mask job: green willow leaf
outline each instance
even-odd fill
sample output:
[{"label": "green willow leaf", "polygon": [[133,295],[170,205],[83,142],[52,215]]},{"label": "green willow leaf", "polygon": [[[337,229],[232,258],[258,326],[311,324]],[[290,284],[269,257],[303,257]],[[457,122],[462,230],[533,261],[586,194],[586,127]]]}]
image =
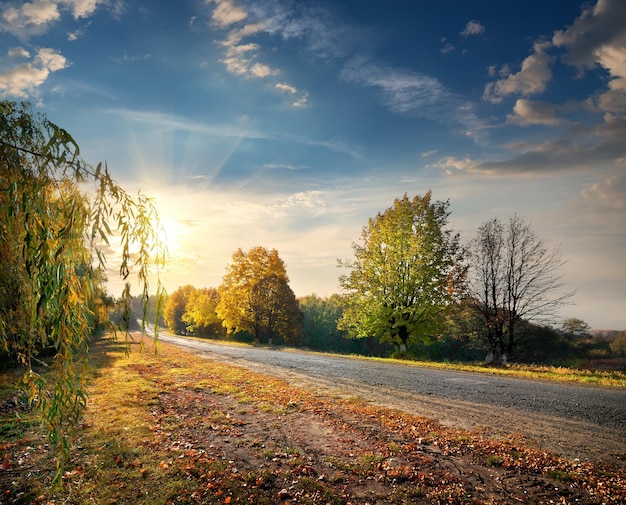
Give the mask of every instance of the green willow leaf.
[{"label": "green willow leaf", "polygon": [[[100,163],[94,168],[81,159],[79,146],[67,131],[51,123],[43,116],[33,112],[28,104],[0,101],[0,260],[0,354],[24,367],[22,386],[32,404],[40,410],[50,441],[67,448],[67,434],[80,415],[86,403],[83,375],[88,336],[108,322],[95,317],[106,297],[104,272],[107,262],[106,253],[113,237],[121,237],[120,275],[126,280],[135,268],[144,294],[148,292],[148,279],[153,268],[159,270],[165,247],[158,241],[158,218],[154,203],[143,195],[130,196],[111,177],[106,163]],[[122,295],[123,303],[130,308],[131,293],[128,287]],[[53,359],[39,359],[52,345],[54,349]],[[45,374],[37,371],[47,360],[50,366]],[[93,192],[85,190],[84,182],[93,182]],[[134,257],[133,244],[140,244],[139,256]],[[165,296],[159,285],[156,296]]]}]

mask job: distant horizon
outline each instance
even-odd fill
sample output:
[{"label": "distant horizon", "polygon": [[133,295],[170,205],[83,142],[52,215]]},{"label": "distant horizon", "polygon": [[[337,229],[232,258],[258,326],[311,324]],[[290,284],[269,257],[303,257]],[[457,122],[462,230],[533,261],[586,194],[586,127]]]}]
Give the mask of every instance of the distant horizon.
[{"label": "distant horizon", "polygon": [[[626,3],[622,0],[532,0],[492,3],[445,0],[428,5],[406,0],[387,5],[370,0],[214,0],[171,2],[156,0],[143,5],[125,0],[40,0],[33,2],[4,1],[0,6],[0,100],[26,100],[75,137],[84,159],[93,164],[106,161],[113,177],[128,191],[154,197],[171,240],[171,257],[164,281],[170,291],[184,285],[218,286],[234,251],[261,245],[279,250],[296,295],[339,293],[337,259],[352,259],[352,248],[367,220],[391,206],[395,198],[432,192],[434,200],[450,200],[450,225],[467,243],[482,223],[496,216],[503,221],[518,213],[549,247],[559,246],[564,260],[563,291],[578,290],[560,316],[580,318],[594,328],[626,328],[626,37]],[[107,274],[112,283],[117,275],[113,261]]]}]

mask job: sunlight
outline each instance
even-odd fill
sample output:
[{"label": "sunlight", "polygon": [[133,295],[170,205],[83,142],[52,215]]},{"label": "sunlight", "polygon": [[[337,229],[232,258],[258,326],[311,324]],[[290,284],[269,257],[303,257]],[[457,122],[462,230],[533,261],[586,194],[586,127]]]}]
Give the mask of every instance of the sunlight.
[{"label": "sunlight", "polygon": [[159,231],[159,238],[167,248],[169,255],[180,248],[179,239],[183,232],[181,224],[177,220],[169,218],[161,219],[161,228]]}]

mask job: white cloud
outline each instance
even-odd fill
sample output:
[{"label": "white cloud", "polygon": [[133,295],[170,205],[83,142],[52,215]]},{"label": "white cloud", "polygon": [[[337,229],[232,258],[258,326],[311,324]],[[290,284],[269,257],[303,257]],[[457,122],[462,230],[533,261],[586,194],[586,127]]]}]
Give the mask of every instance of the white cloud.
[{"label": "white cloud", "polygon": [[620,172],[610,174],[609,176],[596,182],[584,189],[581,193],[579,201],[580,206],[584,207],[598,217],[606,219],[607,211],[611,214],[615,213],[615,218],[619,218],[619,223],[622,225],[615,228],[623,232],[626,228],[626,173]]},{"label": "white cloud", "polygon": [[[226,49],[224,58],[220,61],[225,64],[227,71],[233,75],[262,79],[266,79],[280,74],[280,70],[257,60],[262,49],[259,43],[243,41],[248,38],[263,32],[271,34],[279,32],[286,38],[293,36],[299,30],[294,30],[294,24],[290,28],[283,26],[279,20],[285,19],[285,12],[271,14],[262,12],[262,5],[256,4],[249,9],[255,13],[253,17],[249,12],[238,6],[231,0],[210,0],[206,3],[213,3],[217,5],[212,15],[220,27],[230,29],[225,38],[219,42]],[[273,87],[281,93],[293,95],[295,99],[291,104],[295,107],[300,108],[308,106],[308,93],[299,91],[296,87],[285,83],[276,83]],[[241,25],[248,17],[253,18],[251,22]]]},{"label": "white cloud", "polygon": [[254,63],[249,69],[249,75],[253,77],[260,78],[265,78],[273,75],[277,75],[280,71],[273,69],[267,65],[259,63]]},{"label": "white cloud", "polygon": [[228,72],[234,75],[245,75],[248,71],[248,66],[250,62],[248,59],[242,58],[232,57],[228,57],[220,61],[226,65]]},{"label": "white cloud", "polygon": [[71,11],[75,19],[87,17],[93,14],[97,8],[98,4],[103,4],[106,0],[61,0],[61,4],[66,4]]},{"label": "white cloud", "polygon": [[460,172],[471,172],[474,167],[476,166],[476,162],[468,157],[462,159],[450,156],[442,158],[433,165],[435,167],[443,170],[446,174],[451,175]]},{"label": "white cloud", "polygon": [[294,193],[284,198],[275,205],[276,212],[280,215],[287,215],[287,211],[292,215],[292,209],[296,208],[311,209],[322,212],[326,205],[322,192],[314,190]]},{"label": "white cloud", "polygon": [[259,49],[258,45],[253,43],[236,45],[228,45],[225,41],[221,44],[227,46],[225,58],[220,61],[225,64],[228,71],[234,75],[246,75],[248,72],[253,57],[246,56],[250,53],[254,54],[255,51]]},{"label": "white cloud", "polygon": [[248,53],[259,50],[260,46],[254,43],[247,43],[249,44],[229,45],[227,51],[227,56],[235,57],[235,56],[239,57]]},{"label": "white cloud", "polygon": [[598,92],[591,98],[601,111],[620,113],[626,112],[626,25],[623,20],[626,19],[626,3],[622,0],[598,0],[594,6],[586,8],[570,27],[555,32],[549,41],[542,40],[535,42],[532,54],[525,59],[519,72],[504,75],[504,66],[498,73],[496,65],[489,68],[489,73],[492,77],[498,74],[501,79],[486,85],[483,98],[488,101],[498,103],[511,94],[526,97],[544,92],[548,83],[552,78],[551,65],[555,59],[549,54],[551,50],[562,49],[566,51],[562,58],[564,62],[577,68],[582,76],[585,71],[601,68],[608,73],[607,88]]},{"label": "white cloud", "polygon": [[608,84],[609,89],[598,97],[598,104],[601,109],[607,111],[626,112],[626,31],[618,45],[604,46],[597,51],[598,59],[598,63],[609,71],[611,78]]},{"label": "white cloud", "polygon": [[376,87],[380,89],[389,108],[396,112],[405,112],[422,109],[439,101],[446,92],[444,88],[438,80],[423,74],[380,66],[359,58],[354,58],[345,65],[342,76],[345,80],[367,86]]},{"label": "white cloud", "polygon": [[470,107],[433,77],[413,71],[382,66],[360,58],[353,58],[345,64],[341,75],[344,80],[364,86],[378,88],[382,95],[384,104],[392,111],[398,113],[413,113],[440,123],[450,125],[455,128],[459,128],[463,133],[477,136],[481,134],[483,125]]},{"label": "white cloud", "polygon": [[5,31],[10,33],[19,37],[27,37],[31,35],[43,33],[47,30],[48,25],[60,19],[60,14],[56,2],[47,0],[35,0],[32,2],[16,3],[18,2],[5,3],[0,9],[0,31]]},{"label": "white cloud", "polygon": [[281,163],[267,163],[262,165],[262,169],[279,170],[287,170],[292,171],[301,170],[309,167],[302,165],[296,165]]},{"label": "white cloud", "polygon": [[556,46],[568,49],[564,61],[578,68],[580,72],[600,66],[609,73],[608,90],[599,94],[597,98],[597,103],[602,110],[613,112],[626,112],[626,22],[626,3],[622,0],[598,0],[597,4],[584,10],[571,27],[555,32],[551,42]]},{"label": "white cloud", "polygon": [[84,35],[87,29],[91,24],[91,20],[83,26],[73,31],[68,33],[68,40],[71,41],[75,41],[77,40]]},{"label": "white cloud", "polygon": [[329,59],[344,58],[354,52],[355,47],[361,43],[367,36],[362,33],[360,29],[346,24],[341,21],[329,10],[319,6],[306,6],[299,9],[294,9],[289,6],[279,6],[269,2],[264,11],[257,5],[258,11],[262,19],[266,20],[267,32],[271,34],[279,34],[285,39],[299,39],[304,40],[308,51],[320,58]]},{"label": "white cloud", "polygon": [[295,107],[300,108],[306,107],[308,104],[308,93],[304,93],[301,97],[294,101],[292,105]]},{"label": "white cloud", "polygon": [[145,61],[151,59],[152,55],[148,54],[134,55],[129,55],[125,50],[121,57],[115,57],[111,58],[117,63],[131,63],[139,61]]},{"label": "white cloud", "polygon": [[480,23],[479,21],[475,20],[470,20],[466,25],[463,31],[460,32],[460,35],[464,37],[479,35],[483,34],[485,31],[485,26]]},{"label": "white cloud", "polygon": [[43,48],[39,50],[38,55],[35,60],[37,63],[41,63],[42,66],[53,72],[66,68],[67,64],[66,58],[59,53],[52,49],[48,48]]},{"label": "white cloud", "polygon": [[282,93],[290,95],[299,95],[299,97],[291,104],[295,107],[300,108],[308,106],[308,93],[304,92],[300,94],[297,88],[291,85],[284,83],[277,83],[274,88]]},{"label": "white cloud", "polygon": [[[4,2],[0,9],[0,32],[5,31],[21,38],[27,38],[45,33],[53,23],[58,22],[61,18],[61,10],[69,10],[75,19],[84,18],[92,15],[100,4],[108,3],[107,0],[33,0],[29,2]],[[75,33],[69,35],[70,40],[74,40],[77,35]]]},{"label": "white cloud", "polygon": [[[500,177],[506,175],[551,175],[555,173],[588,173],[591,166],[595,169],[626,168],[626,145],[623,141],[626,136],[626,117],[606,114],[603,123],[589,126],[577,125],[570,130],[565,130],[560,137],[533,143],[529,141],[508,146],[511,154],[500,159],[493,159],[485,161],[459,160],[452,158],[444,158],[436,166],[444,170],[449,174],[460,173],[480,174],[492,177]],[[530,112],[527,117],[531,117]]]},{"label": "white cloud", "polygon": [[540,93],[546,90],[547,83],[552,79],[552,72],[550,66],[554,58],[547,52],[551,45],[549,42],[541,41],[535,43],[533,49],[533,53],[524,60],[519,72],[509,74],[506,78],[487,84],[484,93],[483,98],[488,101],[498,103],[502,101],[503,97],[510,95],[517,95],[528,96]]},{"label": "white cloud", "polygon": [[225,27],[244,20],[248,15],[246,11],[235,3],[234,0],[206,0],[206,3],[214,3],[216,6],[212,14],[213,21],[220,27]]},{"label": "white cloud", "polygon": [[16,47],[14,48],[10,48],[7,53],[9,58],[13,59],[14,58],[29,58],[30,54],[27,50],[22,47]]},{"label": "white cloud", "polygon": [[293,86],[289,85],[285,83],[277,83],[275,86],[276,89],[282,92],[288,93],[291,94],[295,94],[297,93],[297,89]]},{"label": "white cloud", "polygon": [[442,54],[447,54],[454,51],[455,49],[455,47],[451,44],[449,43],[447,43],[438,51]]},{"label": "white cloud", "polygon": [[507,123],[514,124],[521,126],[540,125],[556,126],[561,123],[561,120],[555,116],[555,106],[546,102],[533,101],[525,99],[518,99],[514,107],[513,112],[507,116]]},{"label": "white cloud", "polygon": [[[262,47],[256,43],[240,43],[243,39],[257,34],[262,31],[265,25],[262,23],[251,23],[238,28],[234,28],[229,31],[225,39],[219,43],[226,48],[225,57],[220,61],[225,64],[227,71],[233,75],[260,78],[265,78],[280,73],[275,69],[271,69],[268,65],[253,61],[257,56]],[[221,26],[227,26],[237,22],[235,16],[232,16],[233,22]],[[241,21],[248,16],[240,17]],[[225,2],[230,5],[231,3]]]},{"label": "white cloud", "polygon": [[[252,36],[262,32],[265,28],[267,24],[259,22],[260,23],[253,23],[247,24],[240,28],[234,28],[228,33],[226,38],[221,44],[228,48],[239,45],[239,44],[244,38]],[[256,45],[256,49],[260,49],[260,46]]]},{"label": "white cloud", "polygon": [[[0,72],[0,96],[9,96],[21,98],[27,98],[31,95],[36,92],[37,88],[45,82],[50,73],[66,68],[68,65],[66,58],[54,50],[49,48],[41,48],[32,61],[23,63]],[[21,48],[14,48],[13,55],[19,54],[22,58],[31,56]]]},{"label": "white cloud", "polygon": [[221,138],[245,138],[264,139],[271,138],[267,134],[254,129],[251,126],[248,121],[242,121],[241,125],[218,123],[213,124],[200,122],[195,122],[183,117],[159,112],[155,112],[126,109],[107,109],[104,112],[118,116],[129,122],[136,122],[146,126],[156,127],[160,130],[171,131],[180,131]]}]

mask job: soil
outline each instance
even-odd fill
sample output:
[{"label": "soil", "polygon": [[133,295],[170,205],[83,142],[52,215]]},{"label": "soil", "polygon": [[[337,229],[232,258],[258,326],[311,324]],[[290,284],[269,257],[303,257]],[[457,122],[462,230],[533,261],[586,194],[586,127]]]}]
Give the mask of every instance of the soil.
[{"label": "soil", "polygon": [[366,399],[373,404],[436,420],[444,426],[466,430],[475,430],[498,437],[515,436],[523,438],[528,446],[571,459],[621,465],[626,465],[626,435],[622,430],[583,421],[523,411],[509,407],[501,407],[445,398],[439,398],[435,395],[422,395],[395,388],[365,384],[358,381],[307,375],[280,367],[239,359],[230,359],[226,356],[195,351],[197,354],[232,363],[260,373],[267,373],[285,380],[292,384],[311,389],[324,394],[340,398],[360,397]]},{"label": "soil", "polygon": [[[183,454],[191,449],[200,449],[206,458],[228,462],[228,472],[254,481],[259,494],[249,499],[261,501],[270,496],[268,503],[302,503],[381,504],[410,503],[538,503],[619,503],[617,494],[593,496],[571,478],[567,470],[556,470],[560,464],[557,459],[545,453],[524,452],[524,440],[509,437],[497,439],[477,431],[469,432],[442,431],[435,423],[386,411],[386,416],[368,408],[348,408],[337,400],[333,409],[295,403],[281,414],[241,406],[232,396],[217,396],[208,391],[180,391],[160,395],[160,409],[154,411],[157,418],[207,418],[208,412],[234,412],[228,417],[219,416],[208,428],[191,422],[179,424],[176,431],[157,430],[169,443]],[[201,503],[209,499],[215,489],[209,488],[195,496]],[[230,483],[225,492],[241,498]],[[527,460],[519,464],[507,464],[511,457]],[[553,473],[539,470],[554,465]],[[571,468],[582,468],[582,464],[574,463]]]}]

